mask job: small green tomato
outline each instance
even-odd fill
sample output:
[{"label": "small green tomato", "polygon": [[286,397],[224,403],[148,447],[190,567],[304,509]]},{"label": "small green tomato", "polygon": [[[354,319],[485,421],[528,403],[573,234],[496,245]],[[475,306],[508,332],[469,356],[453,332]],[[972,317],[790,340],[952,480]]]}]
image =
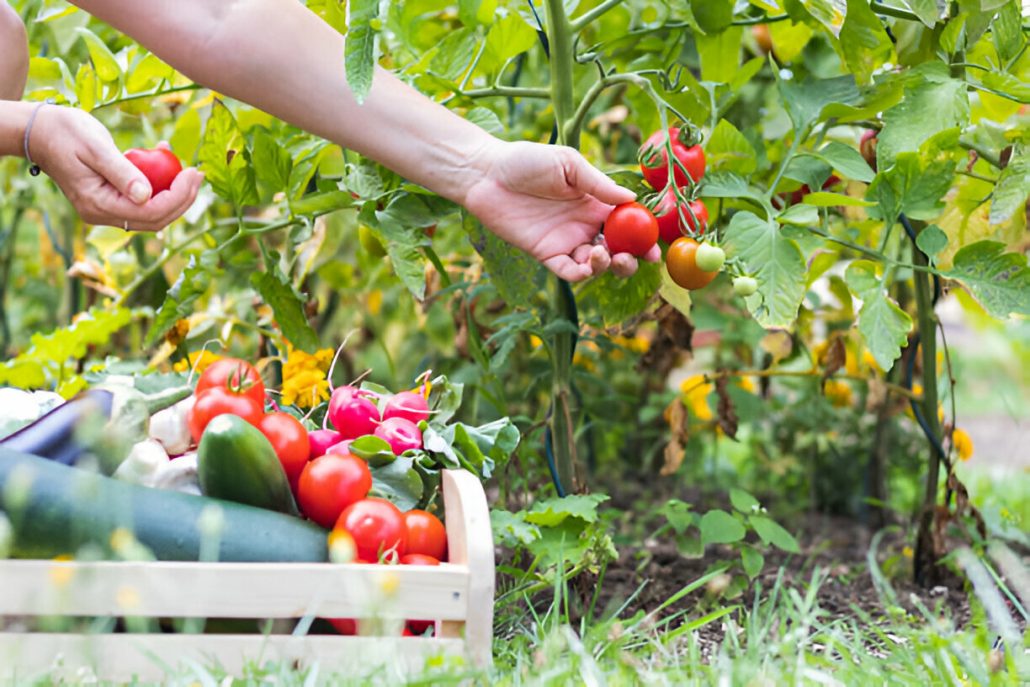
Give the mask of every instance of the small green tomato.
[{"label": "small green tomato", "polygon": [[703,271],[708,272],[712,272],[720,270],[724,264],[726,259],[725,252],[720,248],[707,243],[702,243],[697,249],[695,259],[697,267]]},{"label": "small green tomato", "polygon": [[757,280],[754,277],[746,276],[741,276],[733,279],[733,287],[736,294],[743,297],[750,296],[757,292],[758,286]]}]

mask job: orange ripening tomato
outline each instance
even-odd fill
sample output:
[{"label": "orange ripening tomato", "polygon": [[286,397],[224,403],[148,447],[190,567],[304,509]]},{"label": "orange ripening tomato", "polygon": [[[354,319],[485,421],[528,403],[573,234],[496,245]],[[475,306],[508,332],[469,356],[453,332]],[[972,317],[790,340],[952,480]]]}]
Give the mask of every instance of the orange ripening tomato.
[{"label": "orange ripening tomato", "polygon": [[694,290],[702,288],[710,283],[717,276],[718,271],[705,272],[696,265],[696,253],[699,246],[698,242],[692,238],[682,237],[675,240],[669,248],[666,257],[666,266],[673,281],[684,289]]}]

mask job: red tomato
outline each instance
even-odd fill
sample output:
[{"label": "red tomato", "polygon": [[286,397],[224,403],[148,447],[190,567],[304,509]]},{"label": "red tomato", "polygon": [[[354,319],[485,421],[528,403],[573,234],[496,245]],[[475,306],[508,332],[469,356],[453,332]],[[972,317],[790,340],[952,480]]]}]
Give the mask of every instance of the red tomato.
[{"label": "red tomato", "polygon": [[182,164],[172,151],[164,148],[154,149],[131,149],[125,152],[125,157],[135,166],[143,172],[152,187],[152,196],[169,189],[178,173],[182,171]]},{"label": "red tomato", "polygon": [[194,404],[188,414],[187,423],[194,442],[199,442],[204,430],[212,418],[223,414],[231,414],[239,416],[256,427],[260,427],[260,422],[264,414],[262,406],[249,397],[235,394],[223,387],[214,387],[203,392],[197,396]]},{"label": "red tomato", "polygon": [[328,618],[327,621],[332,624],[332,625],[338,634],[346,636],[355,636],[357,633],[357,623],[355,619],[345,618]]},{"label": "red tomato", "polygon": [[200,376],[194,393],[199,396],[202,392],[213,387],[223,387],[236,394],[250,397],[263,408],[265,400],[265,388],[260,375],[254,366],[243,360],[232,358],[224,358],[211,363]]},{"label": "red tomato", "polygon": [[666,266],[673,281],[684,289],[699,289],[710,283],[717,276],[718,271],[705,272],[696,265],[696,254],[699,244],[694,238],[682,237],[675,240],[669,248],[666,257]]},{"label": "red tomato", "polygon": [[438,561],[445,560],[447,548],[446,532],[443,524],[434,514],[421,510],[412,510],[403,514],[406,529],[405,550],[408,555],[420,554],[432,557]]},{"label": "red tomato", "polygon": [[405,537],[405,524],[403,516],[394,504],[387,500],[379,498],[366,498],[351,505],[344,510],[337,521],[335,527],[345,530],[352,535],[356,543],[359,558],[378,561],[383,554],[393,551],[402,556],[406,553],[404,549]]},{"label": "red tomato", "polygon": [[425,565],[436,566],[440,564],[440,560],[432,556],[414,553],[409,553],[400,558],[400,564],[405,565]]},{"label": "red tomato", "polygon": [[605,221],[604,236],[610,254],[628,253],[639,257],[644,255],[656,244],[659,235],[658,222],[652,213],[640,203],[632,202],[616,206]]},{"label": "red tomato", "polygon": [[307,431],[298,419],[285,412],[274,412],[265,415],[260,421],[258,427],[271,443],[286,473],[291,485],[295,484],[308,460],[310,451],[310,444]]},{"label": "red tomato", "polygon": [[861,136],[859,149],[863,157],[875,173],[877,169],[876,147],[877,143],[877,132],[874,130],[867,130]]},{"label": "red tomato", "polygon": [[705,171],[705,154],[699,145],[687,146],[681,139],[681,128],[673,127],[668,130],[669,136],[660,130],[652,134],[644,143],[641,149],[641,167],[645,180],[656,190],[660,191],[666,188],[668,181],[668,157],[665,147],[665,143],[671,135],[671,145],[674,156],[690,174],[690,180],[679,165],[674,165],[674,176],[676,187],[689,186],[700,181]]},{"label": "red tomato", "polygon": [[701,223],[701,231],[707,226],[709,219],[707,208],[700,199],[690,201],[689,206],[693,213],[693,218],[687,209],[683,207],[683,214],[686,224],[681,221],[677,206],[682,204],[678,202],[674,190],[670,188],[655,209],[655,214],[658,224],[660,237],[665,243],[670,244],[685,233],[696,234],[698,229],[694,221],[694,216]]},{"label": "red tomato", "polygon": [[[331,527],[346,508],[366,497],[372,486],[372,477],[366,461],[354,455],[327,454],[307,463],[303,468],[297,486],[297,496],[300,508],[308,518],[324,527]],[[359,549],[358,558],[373,560],[379,559],[363,555]]]}]

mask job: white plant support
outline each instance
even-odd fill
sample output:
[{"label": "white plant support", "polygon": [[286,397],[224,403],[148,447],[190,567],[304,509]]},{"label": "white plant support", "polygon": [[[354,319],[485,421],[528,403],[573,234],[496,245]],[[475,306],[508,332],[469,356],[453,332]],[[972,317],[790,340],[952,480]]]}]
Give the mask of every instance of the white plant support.
[{"label": "white plant support", "polygon": [[[78,682],[88,677],[121,682],[130,680],[159,681],[171,672],[198,665],[239,675],[245,665],[271,661],[292,663],[301,668],[317,665],[321,676],[344,670],[352,677],[378,671],[380,675],[401,675],[420,670],[431,657],[455,657],[482,668],[491,663],[494,580],[493,542],[485,494],[476,476],[464,471],[442,471],[442,484],[448,536],[449,562],[436,567],[316,563],[85,562],[46,560],[0,560],[0,618],[26,619],[32,626],[38,618],[65,616],[125,618],[365,618],[358,637],[294,634],[57,633],[0,631],[0,684],[23,685],[41,677]],[[437,619],[435,638],[399,637],[404,619]]]}]

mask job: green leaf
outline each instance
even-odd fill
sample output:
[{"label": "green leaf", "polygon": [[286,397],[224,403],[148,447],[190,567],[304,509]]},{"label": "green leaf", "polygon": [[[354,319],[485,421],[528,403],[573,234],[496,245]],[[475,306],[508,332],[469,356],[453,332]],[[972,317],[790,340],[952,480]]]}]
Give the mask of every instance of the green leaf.
[{"label": "green leaf", "polygon": [[815,154],[837,171],[847,178],[867,183],[873,180],[875,173],[859,152],[850,146],[835,141],[827,144]]},{"label": "green leaf", "polygon": [[377,32],[372,25],[373,20],[378,20],[380,0],[351,0],[349,4],[349,28],[346,36],[345,55],[345,67],[347,82],[355,98],[359,104],[363,103],[371,89],[377,57]]},{"label": "green leaf", "polygon": [[776,219],[780,224],[788,224],[796,226],[813,226],[819,224],[819,212],[815,207],[808,205],[802,203],[788,207],[779,214]]},{"label": "green leaf", "polygon": [[755,171],[757,167],[756,152],[749,140],[732,124],[723,118],[718,123],[705,143],[706,172],[710,174],[719,171],[727,171],[746,176]]},{"label": "green leaf", "polygon": [[982,82],[976,83],[970,79],[970,83],[976,87],[1001,96],[1022,104],[1030,103],[1030,83],[1014,75],[1004,72],[991,71],[978,74]]},{"label": "green leaf", "polygon": [[[718,83],[726,83],[732,81],[740,67],[740,54],[742,43],[742,27],[733,27],[714,33],[696,33],[695,37],[701,63],[701,80]],[[706,0],[705,5],[715,5],[725,0]]]},{"label": "green leaf", "polygon": [[923,65],[913,71],[917,77],[905,90],[903,100],[883,113],[883,128],[877,137],[877,162],[879,170],[885,170],[893,165],[896,157],[903,152],[915,152],[933,136],[950,129],[962,129],[969,122],[970,110],[966,84],[948,76],[946,64],[934,62]]},{"label": "green leaf", "polygon": [[1018,143],[1013,146],[1013,150],[1008,164],[999,176],[997,184],[993,192],[989,218],[990,224],[1001,224],[1009,220],[1015,212],[1022,210],[1025,206],[1030,190],[1030,144],[1024,143]]},{"label": "green leaf", "polygon": [[162,61],[156,56],[152,54],[148,54],[132,66],[126,77],[125,88],[128,93],[138,93],[155,87],[160,81],[173,78],[175,73],[173,68]]},{"label": "green leaf", "polygon": [[346,0],[306,0],[307,8],[315,13],[339,33],[345,35],[347,31],[347,20],[346,16],[347,6]]},{"label": "green leaf", "polygon": [[468,28],[463,28],[449,33],[439,44],[429,65],[430,72],[450,81],[455,81],[468,69],[475,56],[477,45],[477,36],[475,30]]},{"label": "green leaf", "polygon": [[496,113],[488,108],[484,107],[476,107],[465,113],[465,118],[491,134],[500,135],[504,133],[506,129]]},{"label": "green leaf", "polygon": [[97,76],[104,82],[117,82],[121,76],[122,71],[114,55],[107,46],[95,33],[84,27],[77,27],[74,32],[82,37],[86,44],[89,55]]},{"label": "green leaf", "polygon": [[1004,243],[991,241],[980,241],[964,247],[955,254],[952,269],[943,274],[960,281],[992,316],[1005,320],[1012,314],[1030,316],[1030,270],[1027,266],[1027,258],[1022,253],[1006,252]]},{"label": "green leaf", "polygon": [[784,80],[777,71],[774,73],[789,116],[798,132],[805,131],[819,119],[824,108],[831,104],[855,105],[861,100],[853,75],[825,79],[807,79],[803,81]]},{"label": "green leaf", "polygon": [[864,207],[876,206],[876,203],[859,198],[838,193],[820,191],[811,193],[805,195],[802,202],[806,204],[818,207],[834,207],[841,206]]},{"label": "green leaf", "polygon": [[858,328],[878,365],[884,370],[889,370],[896,359],[900,357],[902,348],[907,345],[907,336],[912,327],[912,320],[888,294],[877,274],[877,265],[869,260],[852,262],[846,271],[845,278],[849,287],[863,302],[859,315]]},{"label": "green leaf", "polygon": [[[734,9],[734,0],[690,0],[690,9],[698,27],[704,34],[716,34],[723,31],[729,27],[733,19]],[[736,45],[740,46],[740,41],[738,36]]]},{"label": "green leaf", "polygon": [[394,462],[378,467],[369,467],[373,480],[373,485],[369,495],[390,500],[403,512],[415,508],[423,497],[424,485],[422,478],[414,466],[414,458],[410,456],[400,456]]},{"label": "green leaf", "polygon": [[705,547],[710,544],[728,544],[740,541],[746,536],[746,530],[743,524],[730,514],[722,510],[716,509],[709,511],[702,516],[699,525],[702,543]]},{"label": "green leaf", "polygon": [[269,187],[273,192],[286,191],[293,164],[291,156],[264,127],[258,127],[254,133],[252,157],[257,178]]},{"label": "green leaf", "polygon": [[785,64],[792,62],[800,55],[814,34],[813,30],[806,22],[780,21],[768,24],[769,31],[773,46],[774,54],[779,61]]},{"label": "green leaf", "polygon": [[349,452],[363,459],[372,467],[380,467],[393,462],[397,459],[388,442],[378,436],[367,435],[353,440],[348,447]]},{"label": "green leaf", "polygon": [[872,11],[868,0],[847,0],[846,16],[839,37],[845,61],[850,71],[856,76],[858,83],[863,84],[869,83],[873,72],[887,62],[896,60],[893,44],[878,16]]},{"label": "green leaf", "polygon": [[762,219],[749,212],[743,211],[734,215],[725,231],[724,246],[729,257],[738,257],[743,261],[746,271],[758,280],[759,292],[746,300],[748,307],[763,327],[787,327],[793,324],[805,293],[805,277],[806,267],[804,257],[796,242],[784,236],[776,223]]},{"label": "green leaf", "polygon": [[773,545],[786,552],[793,553],[799,553],[800,549],[797,541],[790,533],[777,523],[768,517],[753,515],[749,517],[749,523],[764,543]]},{"label": "green leaf", "polygon": [[932,29],[938,21],[940,14],[936,0],[903,0],[904,4],[914,13],[925,26]]},{"label": "green leaf", "polygon": [[669,524],[677,534],[681,534],[694,524],[698,517],[695,513],[691,512],[691,504],[682,501],[678,499],[670,499],[659,509],[659,513],[664,516]]},{"label": "green leaf", "polygon": [[764,556],[754,548],[750,546],[745,546],[741,548],[741,557],[743,570],[749,579],[754,579],[762,570],[764,566]]},{"label": "green leaf", "polygon": [[525,516],[526,522],[544,527],[553,527],[559,525],[569,518],[578,519],[585,523],[593,523],[598,521],[598,506],[610,497],[602,494],[589,494],[585,495],[574,495],[538,501]]},{"label": "green leaf", "polygon": [[221,100],[215,98],[198,154],[198,161],[207,181],[215,192],[238,207],[256,202],[257,198],[254,170],[247,162],[245,141],[235,119],[230,111]]},{"label": "green leaf", "polygon": [[425,270],[426,260],[420,247],[427,241],[426,235],[419,228],[387,221],[378,223],[378,229],[385,242],[385,247],[396,275],[416,300],[421,301],[425,298],[426,281]]},{"label": "green leaf", "polygon": [[[867,191],[867,196],[878,203],[881,217],[890,225],[896,221],[899,214],[903,212],[913,219],[934,220],[941,212],[940,200],[950,188],[955,174],[955,164],[952,157],[928,151],[923,153],[907,152],[898,154],[891,167],[879,173]],[[932,141],[927,145],[933,149]]]},{"label": "green leaf", "polygon": [[728,172],[717,172],[703,176],[699,195],[704,198],[748,199],[764,210],[766,216],[771,216],[773,212],[764,194],[756,188],[748,184],[746,180],[735,174]]},{"label": "green leaf", "polygon": [[663,260],[660,268],[661,282],[659,289],[659,296],[664,300],[685,316],[689,317],[692,305],[692,299],[689,290],[682,288],[673,281]]},{"label": "green leaf", "polygon": [[265,303],[272,308],[275,319],[287,341],[302,351],[313,353],[319,348],[318,336],[308,321],[304,311],[303,303],[278,269],[272,271],[258,272],[251,275],[250,282],[260,294]]},{"label": "green leaf", "polygon": [[929,225],[922,230],[917,234],[916,243],[917,247],[931,260],[947,246],[948,242],[948,238],[944,231],[935,225]]},{"label": "green leaf", "polygon": [[524,512],[514,513],[498,508],[490,508],[491,527],[498,545],[514,548],[528,545],[540,538],[541,534],[539,528],[526,522]]},{"label": "green leaf", "polygon": [[463,213],[463,226],[473,247],[483,258],[486,270],[493,284],[503,299],[511,306],[516,307],[529,305],[533,297],[543,289],[546,283],[547,273],[543,266],[526,253],[503,241],[491,232],[487,231],[475,217],[468,213]]},{"label": "green leaf", "polygon": [[584,292],[596,298],[606,325],[616,325],[642,312],[657,292],[661,284],[661,265],[641,261],[637,272],[629,278],[617,277],[610,271],[590,281]]},{"label": "green leaf", "polygon": [[522,17],[520,13],[512,12],[494,23],[487,34],[483,58],[481,65],[486,71],[494,71],[516,56],[533,48],[538,40],[536,32]]},{"label": "green leaf", "polygon": [[1022,26],[1020,3],[1015,0],[1009,0],[1003,3],[991,24],[992,38],[999,57],[1003,64],[1007,64],[1020,54],[1026,41]]},{"label": "green leaf", "polygon": [[355,201],[349,192],[334,190],[308,194],[297,200],[290,200],[289,204],[291,213],[296,216],[314,216],[326,214],[338,210],[353,207]]},{"label": "green leaf", "polygon": [[155,343],[179,320],[192,314],[195,301],[206,292],[211,279],[217,273],[218,255],[214,250],[208,250],[198,255],[191,255],[186,266],[173,285],[169,288],[164,301],[155,314],[155,318],[144,344],[147,348]]},{"label": "green leaf", "polygon": [[731,488],[729,494],[731,503],[735,509],[745,514],[750,513],[760,506],[759,501],[749,493],[743,490],[736,488]]}]

